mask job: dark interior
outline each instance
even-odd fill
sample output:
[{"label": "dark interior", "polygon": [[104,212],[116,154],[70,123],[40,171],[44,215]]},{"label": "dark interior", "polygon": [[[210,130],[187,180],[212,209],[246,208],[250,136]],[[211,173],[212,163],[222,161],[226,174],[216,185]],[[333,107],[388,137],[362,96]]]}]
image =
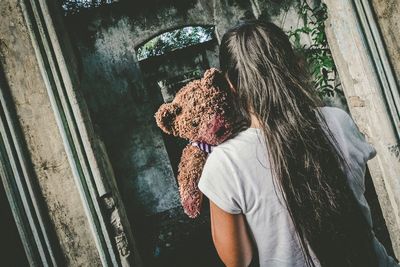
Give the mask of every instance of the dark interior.
[{"label": "dark interior", "polygon": [[0,235],[1,236],[0,243],[0,257],[1,261],[0,266],[11,267],[20,267],[29,266],[28,262],[18,231],[16,224],[14,220],[10,206],[4,190],[3,184],[1,182],[0,187],[0,216],[1,220]]}]

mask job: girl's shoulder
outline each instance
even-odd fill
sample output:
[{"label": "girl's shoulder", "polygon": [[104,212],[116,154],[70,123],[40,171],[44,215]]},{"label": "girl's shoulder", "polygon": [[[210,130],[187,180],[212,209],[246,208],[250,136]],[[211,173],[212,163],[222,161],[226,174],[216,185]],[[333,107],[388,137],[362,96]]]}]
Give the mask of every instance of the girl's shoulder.
[{"label": "girl's shoulder", "polygon": [[236,135],[215,147],[213,149],[207,161],[214,162],[218,164],[225,164],[229,166],[236,165],[236,166],[246,164],[255,160],[256,160],[256,156],[261,153],[255,153],[262,151],[266,149],[265,142],[261,129],[253,128],[247,128]]},{"label": "girl's shoulder", "polygon": [[257,145],[261,141],[262,135],[262,130],[257,128],[247,128],[237,134],[231,138],[227,140],[215,147],[217,151],[224,151],[229,153],[230,151],[240,149],[238,150],[244,149],[249,147],[247,146]]}]

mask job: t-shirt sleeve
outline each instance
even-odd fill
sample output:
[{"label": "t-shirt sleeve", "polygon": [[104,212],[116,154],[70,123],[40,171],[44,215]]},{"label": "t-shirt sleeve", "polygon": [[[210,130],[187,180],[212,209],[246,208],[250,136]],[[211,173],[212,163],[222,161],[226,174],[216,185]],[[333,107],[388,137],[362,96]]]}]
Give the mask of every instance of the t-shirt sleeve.
[{"label": "t-shirt sleeve", "polygon": [[342,124],[346,136],[348,140],[352,145],[352,148],[358,153],[362,155],[364,163],[376,156],[377,153],[374,147],[369,143],[367,141],[364,134],[360,131],[358,127],[350,115],[346,111],[341,110]]},{"label": "t-shirt sleeve", "polygon": [[345,148],[347,160],[351,169],[349,173],[349,177],[350,185],[361,207],[364,214],[372,227],[372,219],[369,207],[364,195],[365,191],[365,173],[367,161],[376,155],[376,151],[374,147],[367,142],[364,134],[359,129],[355,122],[347,112],[337,109],[339,119],[338,122],[341,126],[343,133],[344,140],[343,148]]},{"label": "t-shirt sleeve", "polygon": [[[370,159],[376,156],[377,153],[375,149],[366,139],[364,134],[360,130],[350,115],[341,109],[335,108],[336,111],[339,118],[338,122],[343,132],[343,136],[346,140],[344,145],[350,157],[356,160],[357,164],[365,168],[366,162]],[[365,191],[364,176],[360,176],[358,183],[349,183],[365,216],[372,229],[373,223],[370,208],[364,194]],[[379,266],[399,266],[394,260],[393,258],[388,255],[386,250],[374,235],[373,240],[373,246],[378,256]],[[363,185],[360,187],[355,185]]]},{"label": "t-shirt sleeve", "polygon": [[214,150],[208,157],[201,176],[198,186],[201,192],[206,196],[220,208],[229,213],[234,214],[242,213],[241,204],[241,198],[239,192],[239,188],[233,166],[231,166],[226,156],[222,152],[215,148]]},{"label": "t-shirt sleeve", "polygon": [[[325,113],[329,125],[339,147],[346,161],[345,171],[350,185],[361,205],[365,206],[366,202],[363,201],[363,195],[365,191],[365,173],[367,165],[367,161],[374,157],[377,153],[374,147],[370,144],[367,141],[364,134],[360,130],[350,115],[345,111],[338,108],[330,107],[323,109]],[[367,214],[368,209],[365,209],[365,214]]]}]

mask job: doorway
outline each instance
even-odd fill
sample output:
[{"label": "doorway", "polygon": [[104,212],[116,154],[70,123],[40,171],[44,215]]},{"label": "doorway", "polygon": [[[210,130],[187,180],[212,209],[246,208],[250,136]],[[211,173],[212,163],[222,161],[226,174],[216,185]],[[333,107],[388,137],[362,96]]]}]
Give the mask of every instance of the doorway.
[{"label": "doorway", "polygon": [[[145,88],[150,92],[154,92],[154,112],[163,103],[171,102],[179,89],[192,80],[201,78],[206,69],[217,64],[217,51],[218,45],[213,33],[213,27],[188,26],[163,33],[155,37],[137,48],[140,68]],[[147,227],[156,234],[152,243],[144,253],[148,258],[152,258],[151,266],[223,266],[216,253],[212,241],[209,218],[209,207],[208,202],[204,200],[202,214],[196,219],[189,219],[180,206],[163,212],[154,214],[144,220],[153,223],[151,228]],[[188,141],[162,133],[162,137],[176,183],[178,167],[183,148],[187,145]],[[146,57],[140,57],[144,54],[151,55]]]}]

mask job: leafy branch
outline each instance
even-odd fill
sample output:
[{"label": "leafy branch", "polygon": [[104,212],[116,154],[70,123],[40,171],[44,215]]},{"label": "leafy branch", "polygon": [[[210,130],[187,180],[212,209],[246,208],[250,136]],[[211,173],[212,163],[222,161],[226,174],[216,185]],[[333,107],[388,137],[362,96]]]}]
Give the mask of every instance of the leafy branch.
[{"label": "leafy branch", "polygon": [[[335,93],[340,85],[335,83],[337,75],[337,71],[328,43],[325,31],[325,22],[327,18],[327,6],[321,2],[317,2],[313,8],[307,2],[307,0],[298,0],[298,13],[303,22],[303,26],[295,29],[291,29],[288,34],[294,45],[295,49],[304,54],[311,68],[311,72],[314,78],[315,88],[321,96],[334,96]],[[311,40],[311,44],[303,45],[301,43],[301,38],[304,34],[309,36]]]},{"label": "leafy branch", "polygon": [[114,2],[117,2],[119,0],[62,0],[62,7],[64,11],[64,15],[66,16],[76,14],[81,10],[86,9],[98,7],[106,4],[110,4]]}]

